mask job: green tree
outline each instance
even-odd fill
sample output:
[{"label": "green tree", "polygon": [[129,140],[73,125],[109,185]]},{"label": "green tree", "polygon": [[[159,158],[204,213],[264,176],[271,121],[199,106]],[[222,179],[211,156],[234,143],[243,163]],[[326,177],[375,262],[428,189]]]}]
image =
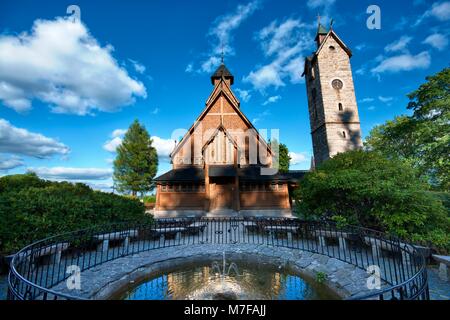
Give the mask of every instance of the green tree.
[{"label": "green tree", "polygon": [[122,143],[117,149],[117,156],[114,162],[114,170],[113,179],[119,192],[131,193],[135,197],[139,192],[142,194],[152,190],[154,186],[153,181],[157,171],[158,163],[158,159],[156,150],[152,145],[152,141],[145,127],[135,120],[128,129],[125,135]]},{"label": "green tree", "polygon": [[275,148],[275,154],[274,158],[275,162],[278,161],[278,168],[279,172],[284,173],[288,172],[289,170],[290,162],[291,158],[289,154],[289,150],[287,146],[285,144],[281,143],[274,139],[273,144],[279,148]]},{"label": "green tree", "polygon": [[450,68],[446,68],[432,77],[427,77],[427,82],[423,84],[415,91],[408,95],[410,101],[407,108],[414,112],[412,116],[401,116],[374,128],[367,139],[366,144],[366,149],[377,151],[390,158],[397,158],[405,160],[418,169],[422,177],[426,178],[434,187],[448,192],[450,188],[450,93],[449,89],[450,83]]},{"label": "green tree", "polygon": [[306,174],[295,194],[297,214],[304,218],[313,219],[324,218],[375,229],[395,235],[408,240],[419,241],[432,241],[436,247],[450,249],[450,221],[441,200],[428,190],[428,184],[420,179],[416,170],[406,163],[399,160],[390,160],[375,152],[368,152],[359,150],[340,154],[323,163],[314,171]]}]

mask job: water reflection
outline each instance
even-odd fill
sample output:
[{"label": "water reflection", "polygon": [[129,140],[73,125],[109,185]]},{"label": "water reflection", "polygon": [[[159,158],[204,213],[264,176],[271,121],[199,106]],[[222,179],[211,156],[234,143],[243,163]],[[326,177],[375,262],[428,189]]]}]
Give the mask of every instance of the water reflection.
[{"label": "water reflection", "polygon": [[239,269],[223,259],[221,269],[218,262],[212,265],[192,266],[151,278],[129,288],[119,299],[132,300],[219,300],[223,299],[238,300],[244,299],[257,300],[263,299],[276,300],[313,300],[336,299],[338,298],[324,286],[305,279],[300,276],[284,270],[279,270],[271,266],[261,264],[255,265],[239,263]]}]

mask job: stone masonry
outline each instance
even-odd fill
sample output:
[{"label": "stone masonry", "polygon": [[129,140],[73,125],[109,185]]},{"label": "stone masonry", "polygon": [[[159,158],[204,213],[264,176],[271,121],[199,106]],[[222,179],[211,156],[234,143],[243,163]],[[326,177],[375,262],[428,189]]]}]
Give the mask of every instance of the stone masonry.
[{"label": "stone masonry", "polygon": [[305,65],[306,82],[311,130],[316,165],[339,153],[362,147],[360,124],[350,61],[351,52],[339,38],[334,31],[330,30],[326,35],[318,36],[318,49],[311,57],[307,58]]}]

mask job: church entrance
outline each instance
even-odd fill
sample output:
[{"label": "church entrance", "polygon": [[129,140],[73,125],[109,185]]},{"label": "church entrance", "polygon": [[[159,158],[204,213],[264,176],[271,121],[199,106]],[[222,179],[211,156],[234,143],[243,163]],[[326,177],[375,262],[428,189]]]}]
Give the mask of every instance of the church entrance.
[{"label": "church entrance", "polygon": [[215,181],[211,183],[212,190],[212,195],[211,210],[224,210],[233,208],[233,189],[234,185],[233,183],[234,179],[226,178],[222,178],[213,180]]}]

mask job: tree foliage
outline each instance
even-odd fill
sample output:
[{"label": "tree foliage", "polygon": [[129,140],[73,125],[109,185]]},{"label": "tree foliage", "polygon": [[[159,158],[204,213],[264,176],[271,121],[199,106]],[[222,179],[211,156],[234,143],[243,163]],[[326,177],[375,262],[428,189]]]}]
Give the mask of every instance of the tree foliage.
[{"label": "tree foliage", "polygon": [[289,150],[287,146],[285,144],[281,143],[280,143],[276,140],[274,140],[272,145],[276,146],[274,151],[274,159],[273,159],[276,164],[278,160],[278,168],[279,172],[284,173],[288,172],[289,170],[290,162],[291,158],[289,154]]},{"label": "tree foliage", "polygon": [[397,158],[405,160],[418,169],[422,177],[426,178],[435,188],[448,192],[450,188],[450,93],[449,89],[450,83],[450,68],[446,68],[432,77],[427,77],[427,82],[423,84],[415,91],[408,95],[410,101],[407,108],[414,112],[412,116],[401,116],[374,128],[367,139],[366,146],[369,150],[377,151],[390,158]]},{"label": "tree foliage", "polygon": [[114,173],[113,178],[119,192],[131,193],[135,197],[138,192],[143,193],[153,190],[153,179],[156,175],[158,164],[158,158],[156,150],[152,145],[152,141],[145,127],[135,120],[128,129],[125,135],[122,143],[117,149],[117,156],[114,162]]},{"label": "tree foliage", "polygon": [[93,190],[88,186],[80,183],[74,184],[66,182],[57,182],[41,180],[34,174],[24,174],[0,177],[0,253],[9,253],[17,250],[32,242],[54,235],[105,224],[124,222],[128,221],[144,223],[151,221],[151,216],[145,213],[144,205],[138,200],[128,198],[110,193],[105,193]]},{"label": "tree foliage", "polygon": [[317,170],[307,174],[300,183],[300,187],[295,194],[297,206],[296,211],[302,218],[313,219],[324,218],[375,229],[395,235],[408,240],[419,241],[432,241],[436,247],[450,249],[450,220],[441,200],[432,192],[428,191],[428,184],[420,179],[416,170],[406,163],[399,160],[390,160],[374,152],[353,151],[340,154],[320,165]]}]

